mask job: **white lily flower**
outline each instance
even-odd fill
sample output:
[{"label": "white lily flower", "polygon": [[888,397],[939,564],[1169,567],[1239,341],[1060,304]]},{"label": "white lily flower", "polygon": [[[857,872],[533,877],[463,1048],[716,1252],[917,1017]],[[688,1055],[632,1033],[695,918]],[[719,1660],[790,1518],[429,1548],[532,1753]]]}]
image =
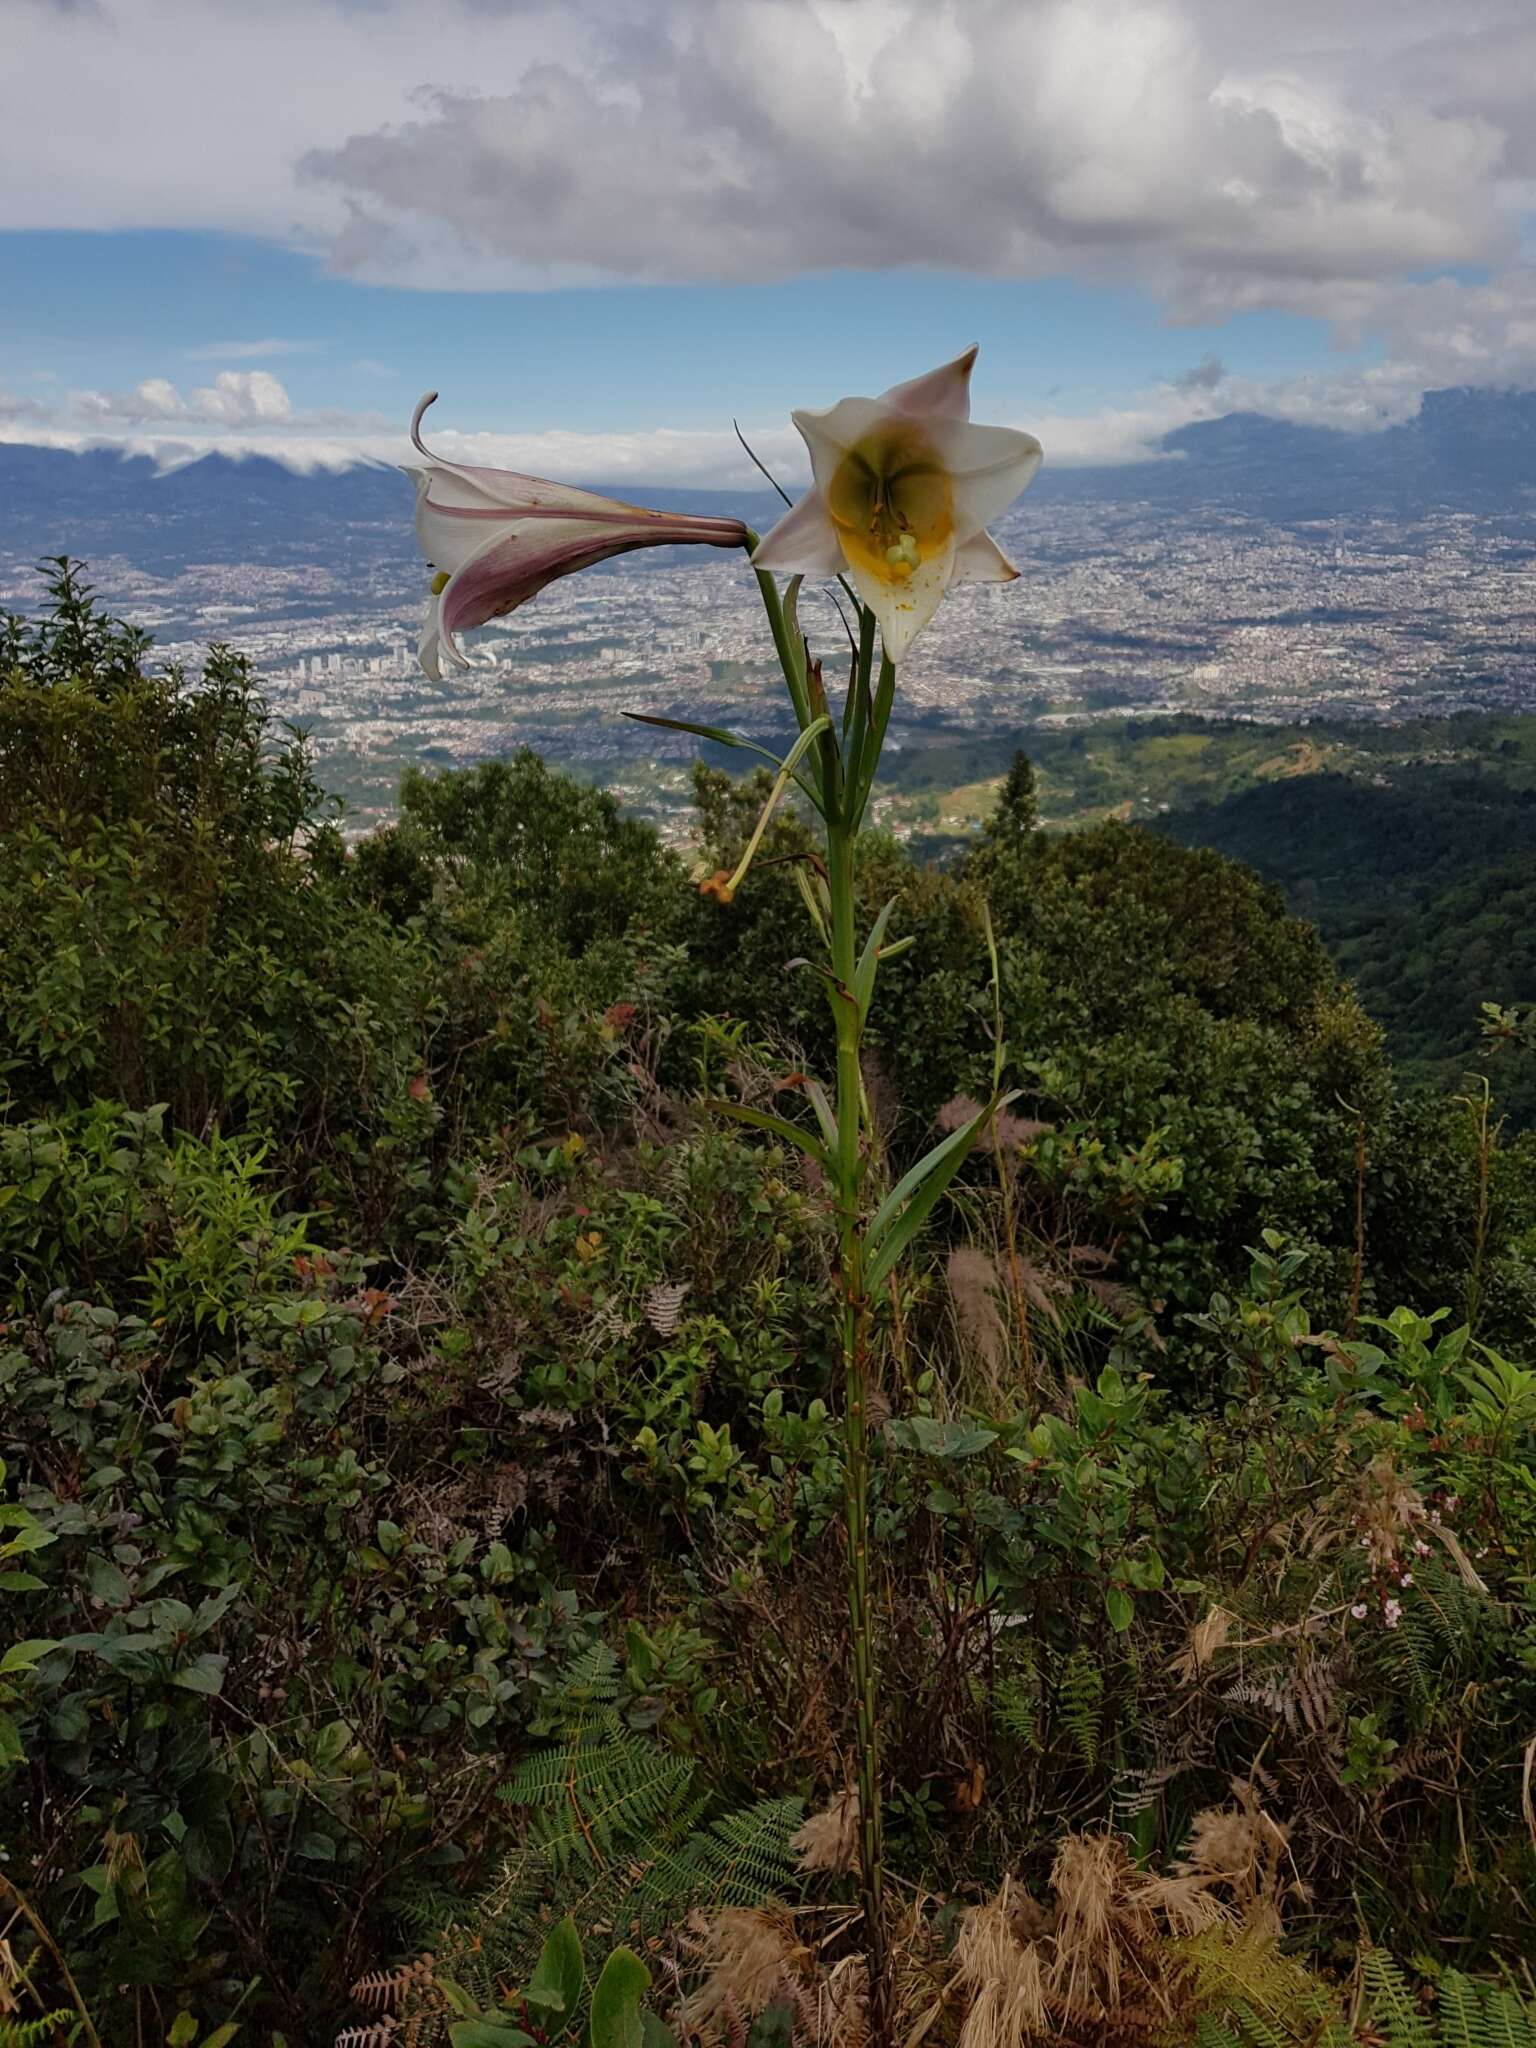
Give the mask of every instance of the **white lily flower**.
[{"label": "white lily flower", "polygon": [[971,424],[969,382],[977,351],[974,347],[950,363],[872,399],[851,397],[823,410],[796,410],[791,416],[809,451],[815,485],[764,538],[752,557],[756,568],[823,578],[846,573],[879,621],[887,654],[900,661],[953,582],[1012,580],[1018,573],[984,529],[1028,487],[1043,461],[1040,443],[1026,432]]},{"label": "white lily flower", "polygon": [[440,680],[443,666],[468,667],[455,635],[513,611],[553,580],[621,553],[651,546],[693,544],[738,548],[747,544],[747,530],[740,520],[658,512],[575,487],[504,470],[451,463],[432,454],[421,439],[421,419],[437,395],[431,392],[417,406],[410,435],[425,464],[406,469],[417,486],[416,529],[423,552],[435,572],[432,599],[419,650],[420,665],[431,680]]}]

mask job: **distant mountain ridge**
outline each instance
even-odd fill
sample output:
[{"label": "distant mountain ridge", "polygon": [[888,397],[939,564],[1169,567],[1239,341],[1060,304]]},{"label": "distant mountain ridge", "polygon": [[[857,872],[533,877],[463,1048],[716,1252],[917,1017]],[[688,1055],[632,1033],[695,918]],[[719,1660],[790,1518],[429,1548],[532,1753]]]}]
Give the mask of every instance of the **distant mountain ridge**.
[{"label": "distant mountain ridge", "polygon": [[[1236,481],[1268,501],[1280,497],[1321,512],[1339,508],[1339,499],[1395,501],[1410,496],[1424,503],[1536,512],[1536,391],[1493,391],[1459,387],[1425,393],[1418,413],[1408,421],[1381,430],[1357,432],[1303,425],[1256,413],[1237,413],[1183,427],[1163,437],[1164,452],[1184,459],[1176,465],[1151,465],[1151,482],[1177,490],[1208,491]],[[1175,466],[1181,473],[1176,482],[1167,475]]]},{"label": "distant mountain ridge", "polygon": [[[1428,392],[1413,420],[1377,431],[1357,432],[1300,424],[1257,413],[1235,413],[1181,427],[1162,438],[1164,460],[1112,467],[1045,469],[1032,500],[1153,501],[1190,509],[1244,510],[1291,520],[1371,510],[1407,516],[1430,507],[1536,517],[1536,392],[1456,388]],[[192,560],[291,560],[314,551],[345,526],[351,555],[359,546],[374,561],[410,558],[410,485],[393,466],[362,462],[346,470],[300,473],[266,457],[210,455],[162,473],[149,458],[99,449],[76,452],[0,443],[0,552],[34,557],[65,550],[86,556],[129,555],[147,566]],[[772,493],[655,488],[632,482],[612,487],[620,495],[668,509],[723,510],[764,529],[781,509]]]}]

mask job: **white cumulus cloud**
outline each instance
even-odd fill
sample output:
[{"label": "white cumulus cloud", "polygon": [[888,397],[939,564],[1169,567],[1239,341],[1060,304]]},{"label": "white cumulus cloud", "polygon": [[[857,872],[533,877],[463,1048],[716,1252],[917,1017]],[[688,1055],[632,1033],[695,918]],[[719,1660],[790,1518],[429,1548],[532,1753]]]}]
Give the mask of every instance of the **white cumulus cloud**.
[{"label": "white cumulus cloud", "polygon": [[265,371],[240,372],[229,370],[220,372],[211,385],[198,388],[184,396],[172,381],[162,377],[145,378],[126,394],[89,390],[72,393],[75,410],[84,420],[135,425],[169,421],[243,427],[289,421],[294,413],[287,391],[277,378]]}]

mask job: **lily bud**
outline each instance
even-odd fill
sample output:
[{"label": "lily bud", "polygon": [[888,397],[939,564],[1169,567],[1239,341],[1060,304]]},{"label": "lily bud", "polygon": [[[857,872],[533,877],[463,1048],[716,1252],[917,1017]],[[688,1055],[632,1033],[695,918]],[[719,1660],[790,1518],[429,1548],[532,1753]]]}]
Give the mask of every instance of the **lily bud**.
[{"label": "lily bud", "polygon": [[421,420],[437,394],[429,393],[417,406],[410,433],[424,464],[405,468],[417,486],[416,531],[428,563],[439,567],[432,583],[432,602],[418,652],[422,668],[431,679],[440,680],[443,666],[468,667],[455,636],[515,610],[555,579],[622,553],[652,546],[696,544],[744,548],[749,535],[740,520],[658,512],[574,487],[504,470],[453,464],[431,454],[420,437]]}]

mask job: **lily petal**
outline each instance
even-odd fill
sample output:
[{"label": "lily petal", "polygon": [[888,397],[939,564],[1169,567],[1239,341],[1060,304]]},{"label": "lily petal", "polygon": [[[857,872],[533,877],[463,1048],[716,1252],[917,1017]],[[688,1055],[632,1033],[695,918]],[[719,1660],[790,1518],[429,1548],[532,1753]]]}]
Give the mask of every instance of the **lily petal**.
[{"label": "lily petal", "polygon": [[844,570],[844,558],[821,491],[813,487],[789,509],[759,544],[752,557],[753,566],[761,570],[828,578],[837,576]]},{"label": "lily petal", "polygon": [[1008,581],[1018,573],[985,531],[989,521],[1005,510],[1032,481],[1044,457],[1037,439],[1014,429],[971,424],[969,379],[978,353],[974,347],[932,372],[892,387],[879,398],[848,397],[828,408],[796,410],[791,417],[809,452],[815,488],[769,534],[754,558],[760,567],[823,575],[844,569],[880,623],[887,655],[899,662],[953,582]]},{"label": "lily petal", "polygon": [[974,345],[952,361],[919,377],[894,386],[884,393],[880,403],[893,409],[918,417],[939,417],[970,420],[970,377],[980,349]]},{"label": "lily petal", "polygon": [[1003,553],[989,533],[982,530],[957,546],[952,581],[956,583],[1004,583],[1018,579],[1020,571]]},{"label": "lily petal", "polygon": [[861,597],[877,616],[886,652],[893,663],[899,663],[920,631],[931,620],[953,579],[956,551],[952,534],[945,545],[919,563],[903,581],[895,584],[873,574],[861,564],[850,562],[848,572]]},{"label": "lily petal", "polygon": [[956,524],[962,541],[984,528],[1010,506],[1032,482],[1044,459],[1040,442],[1033,436],[1015,429],[958,422],[932,422],[927,429],[942,454],[953,481]]}]

